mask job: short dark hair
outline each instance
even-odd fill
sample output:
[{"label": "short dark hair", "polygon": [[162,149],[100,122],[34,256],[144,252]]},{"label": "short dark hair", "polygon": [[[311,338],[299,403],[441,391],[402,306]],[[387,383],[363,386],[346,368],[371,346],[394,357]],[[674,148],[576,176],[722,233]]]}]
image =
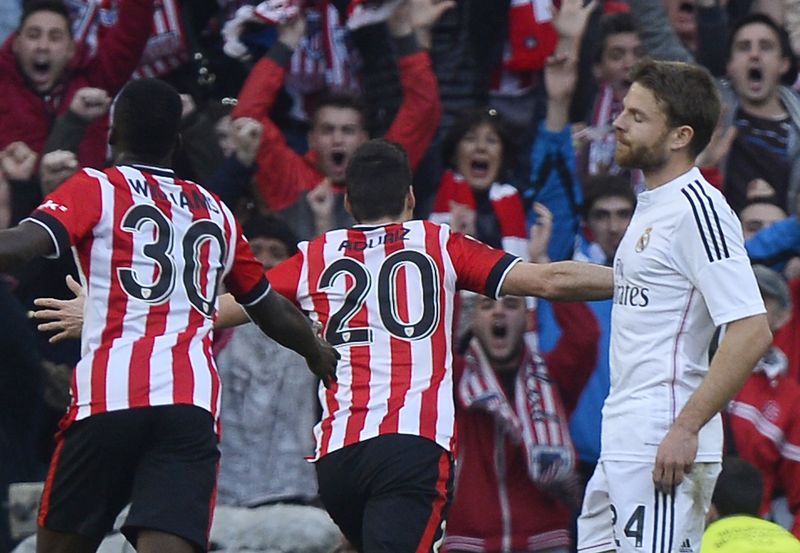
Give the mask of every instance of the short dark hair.
[{"label": "short dark hair", "polygon": [[599,19],[599,32],[596,39],[596,46],[592,57],[593,63],[597,63],[601,62],[606,49],[606,42],[609,36],[624,33],[633,33],[638,35],[639,29],[633,16],[627,12],[615,12],[610,14],[604,15]]},{"label": "short dark hair", "polygon": [[736,34],[744,27],[751,24],[763,24],[770,28],[777,36],[781,50],[782,56],[788,58],[790,62],[789,68],[781,78],[781,82],[786,85],[792,85],[797,78],[798,70],[798,64],[793,52],[789,36],[786,30],[767,15],[762,13],[750,13],[736,20],[732,26],[728,35],[727,48],[726,50],[727,54],[726,60],[730,60],[733,52],[733,47]]},{"label": "short dark hair", "polygon": [[266,214],[262,215],[256,215],[250,218],[243,224],[242,228],[244,236],[248,239],[265,238],[278,240],[285,245],[290,256],[297,252],[297,246],[298,240],[296,236],[289,226],[284,220],[273,214]]},{"label": "short dark hair", "polygon": [[587,215],[597,201],[607,198],[618,197],[630,202],[632,208],[636,206],[636,197],[631,184],[630,178],[622,175],[599,174],[590,176],[585,179],[583,188],[584,192],[584,201],[583,205],[584,215]]},{"label": "short dark hair", "polygon": [[352,109],[358,113],[361,127],[366,130],[367,114],[367,107],[363,100],[357,95],[349,94],[338,92],[325,92],[316,102],[313,112],[312,121],[312,125],[316,123],[316,119],[318,114],[322,109],[327,107],[345,109]]},{"label": "short dark hair", "polygon": [[712,76],[705,68],[695,65],[679,62],[645,59],[637,64],[632,71],[631,80],[646,88],[652,92],[666,115],[668,125],[673,128],[686,124],[693,129],[694,134],[689,145],[689,152],[694,159],[708,144],[719,119],[721,107],[720,98]]},{"label": "short dark hair", "polygon": [[717,480],[712,497],[712,502],[721,517],[736,515],[745,515],[758,516],[763,494],[763,481],[762,476],[758,469],[748,462],[738,457],[724,457],[722,464],[722,471]]},{"label": "short dark hair", "polygon": [[463,111],[450,128],[442,142],[442,153],[444,164],[454,166],[459,142],[471,130],[483,124],[488,124],[493,128],[500,138],[503,150],[499,177],[509,178],[516,160],[516,145],[507,124],[501,115],[494,108],[480,108]]},{"label": "short dark hair", "polygon": [[374,139],[366,142],[356,149],[346,169],[345,180],[347,193],[353,216],[357,222],[372,220],[402,214],[406,196],[411,186],[413,177],[406,152],[398,144],[382,139]]},{"label": "short dark hair", "polygon": [[182,106],[179,94],[171,85],[157,79],[145,78],[132,81],[125,85],[115,101],[113,111],[113,126],[116,145],[134,154],[148,158],[159,158],[168,155],[177,142],[181,118]]},{"label": "short dark hair", "polygon": [[44,11],[53,12],[62,16],[66,20],[68,32],[72,35],[72,31],[70,14],[68,8],[62,0],[30,0],[23,3],[22,13],[17,29],[21,29],[29,17],[33,14]]}]

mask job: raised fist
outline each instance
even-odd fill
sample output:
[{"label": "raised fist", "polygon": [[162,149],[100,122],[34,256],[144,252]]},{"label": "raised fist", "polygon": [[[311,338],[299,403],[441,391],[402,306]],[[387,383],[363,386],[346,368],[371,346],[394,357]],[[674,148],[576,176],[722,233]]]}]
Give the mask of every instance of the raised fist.
[{"label": "raised fist", "polygon": [[108,112],[112,100],[105,90],[97,88],[85,87],[77,90],[70,104],[70,111],[87,121],[92,121],[104,115]]},{"label": "raised fist", "polygon": [[47,195],[54,190],[62,183],[76,172],[78,168],[78,161],[76,156],[72,151],[57,150],[46,154],[42,158],[40,166],[40,175],[41,187],[43,195]]},{"label": "raised fist", "polygon": [[24,142],[17,141],[8,145],[0,154],[0,167],[8,180],[27,181],[32,177],[36,166],[37,154],[27,146]]}]

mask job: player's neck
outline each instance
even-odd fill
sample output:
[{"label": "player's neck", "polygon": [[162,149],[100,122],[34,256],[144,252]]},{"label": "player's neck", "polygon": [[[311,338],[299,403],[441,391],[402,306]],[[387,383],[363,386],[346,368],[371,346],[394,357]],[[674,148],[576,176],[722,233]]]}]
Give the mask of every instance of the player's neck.
[{"label": "player's neck", "polygon": [[122,152],[116,156],[114,163],[116,165],[142,165],[155,167],[170,168],[171,166],[171,155],[163,157],[155,156],[147,156],[139,155],[128,152]]},{"label": "player's neck", "polygon": [[647,171],[643,170],[645,185],[646,190],[653,190],[671,181],[689,171],[694,166],[691,160],[682,158],[674,158],[661,167]]}]

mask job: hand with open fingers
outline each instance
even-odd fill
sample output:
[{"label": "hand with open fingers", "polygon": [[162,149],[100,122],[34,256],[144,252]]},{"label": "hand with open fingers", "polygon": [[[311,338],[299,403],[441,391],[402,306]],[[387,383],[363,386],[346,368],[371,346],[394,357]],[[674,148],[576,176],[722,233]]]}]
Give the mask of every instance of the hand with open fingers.
[{"label": "hand with open fingers", "polygon": [[533,204],[533,210],[536,215],[536,220],[530,231],[530,235],[528,245],[528,250],[530,261],[536,263],[546,263],[550,261],[547,251],[552,234],[553,218],[551,211],[541,203],[537,202]]},{"label": "hand with open fingers", "polygon": [[671,428],[662,441],[657,451],[653,473],[653,479],[656,489],[666,494],[670,494],[683,481],[685,474],[691,472],[698,449],[698,434],[676,423]]},{"label": "hand with open fingers", "polygon": [[559,37],[563,39],[574,39],[582,35],[586,26],[590,16],[598,4],[597,0],[593,0],[584,6],[584,0],[562,0],[560,8],[554,19],[554,25],[559,34]]},{"label": "hand with open fingers", "polygon": [[25,181],[31,179],[35,170],[37,158],[37,154],[25,143],[21,141],[15,141],[8,145],[0,154],[0,167],[8,180]]},{"label": "hand with open fingers", "polygon": [[416,30],[431,30],[444,13],[456,6],[455,0],[409,0],[408,5],[410,13],[412,27]]},{"label": "hand with open fingers", "polygon": [[336,369],[337,363],[341,356],[335,348],[321,338],[318,338],[318,347],[314,355],[306,358],[307,365],[314,375],[320,378],[324,386],[329,389],[337,382]]},{"label": "hand with open fingers", "polygon": [[92,121],[108,113],[111,102],[111,98],[105,90],[99,88],[89,87],[84,87],[77,90],[70,103],[69,110],[86,121]]},{"label": "hand with open fingers", "polygon": [[69,338],[80,338],[82,329],[85,300],[85,292],[82,286],[69,275],[65,278],[67,286],[75,296],[73,299],[63,300],[52,298],[38,298],[34,300],[34,305],[40,309],[32,312],[32,317],[46,322],[40,323],[37,328],[42,332],[57,332],[49,338],[49,343],[56,343]]}]

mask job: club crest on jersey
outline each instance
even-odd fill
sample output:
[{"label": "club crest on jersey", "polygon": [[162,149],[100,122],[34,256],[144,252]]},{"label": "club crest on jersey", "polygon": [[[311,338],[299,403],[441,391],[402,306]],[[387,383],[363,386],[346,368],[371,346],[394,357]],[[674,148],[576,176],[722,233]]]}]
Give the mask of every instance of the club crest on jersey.
[{"label": "club crest on jersey", "polygon": [[67,207],[57,203],[52,200],[53,199],[49,199],[41,205],[39,209],[49,209],[54,211],[58,210],[64,212],[68,211]]},{"label": "club crest on jersey", "polygon": [[652,227],[647,227],[643,233],[638,240],[635,246],[635,252],[640,253],[648,246],[650,239],[651,233],[653,229]]}]

